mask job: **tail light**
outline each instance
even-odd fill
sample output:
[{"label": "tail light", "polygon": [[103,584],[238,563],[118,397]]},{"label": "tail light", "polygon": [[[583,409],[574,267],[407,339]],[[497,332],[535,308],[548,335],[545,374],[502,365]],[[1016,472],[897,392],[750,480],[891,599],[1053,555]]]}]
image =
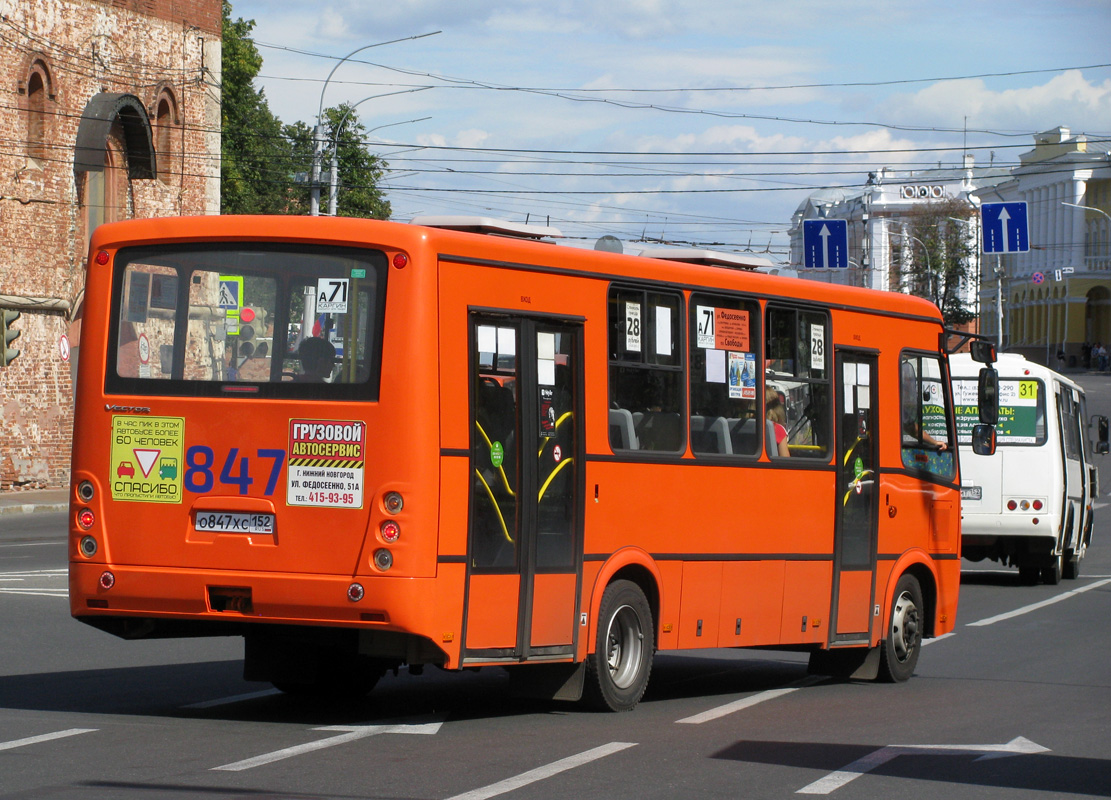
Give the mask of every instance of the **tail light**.
[{"label": "tail light", "polygon": [[401,531],[400,526],[396,521],[388,520],[381,523],[380,528],[380,534],[383,541],[391,544],[397,542],[400,537]]}]

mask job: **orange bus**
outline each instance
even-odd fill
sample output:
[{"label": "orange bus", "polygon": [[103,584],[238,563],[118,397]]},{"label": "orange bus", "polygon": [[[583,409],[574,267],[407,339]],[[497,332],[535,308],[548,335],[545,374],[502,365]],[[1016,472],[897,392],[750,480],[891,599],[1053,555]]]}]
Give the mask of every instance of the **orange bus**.
[{"label": "orange bus", "polygon": [[76,403],[69,552],[71,612],[78,620],[125,638],[234,635],[245,637],[245,676],[293,692],[367,692],[387,670],[502,666],[535,691],[624,711],[641,700],[657,649],[769,647],[809,651],[812,671],[902,681],[914,671],[922,639],[954,628],[960,572],[960,490],[944,329],[936,307],[913,297],[759,274],[745,258],[679,251],[680,261],[558,246],[555,229],[468,218],[429,219],[420,224],[325,218],[216,216],[132,221],[100,226],[91,243]]}]

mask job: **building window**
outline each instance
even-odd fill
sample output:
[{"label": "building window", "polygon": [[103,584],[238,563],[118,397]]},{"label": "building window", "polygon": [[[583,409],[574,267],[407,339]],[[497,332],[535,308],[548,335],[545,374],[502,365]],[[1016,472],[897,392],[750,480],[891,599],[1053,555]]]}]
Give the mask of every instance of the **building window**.
[{"label": "building window", "polygon": [[31,64],[26,82],[20,89],[26,96],[27,128],[26,155],[41,167],[47,156],[47,135],[48,123],[47,118],[48,106],[54,95],[51,84],[50,74],[45,61],[36,58]]},{"label": "building window", "polygon": [[159,92],[154,109],[154,146],[157,156],[158,176],[164,182],[170,182],[172,176],[178,172],[178,161],[176,157],[181,143],[181,128],[176,98],[171,89],[165,88]]}]

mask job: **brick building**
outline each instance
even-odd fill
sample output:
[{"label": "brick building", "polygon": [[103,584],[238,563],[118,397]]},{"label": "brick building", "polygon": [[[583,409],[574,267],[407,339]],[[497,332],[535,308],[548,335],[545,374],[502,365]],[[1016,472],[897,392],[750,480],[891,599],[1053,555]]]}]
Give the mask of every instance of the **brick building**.
[{"label": "brick building", "polygon": [[22,354],[0,371],[0,491],[66,486],[72,431],[73,382],[80,345],[80,321],[87,246],[91,232],[101,223],[135,217],[208,214],[219,213],[221,0],[0,0],[0,307],[18,309],[23,316],[11,326],[22,333],[14,345]]}]

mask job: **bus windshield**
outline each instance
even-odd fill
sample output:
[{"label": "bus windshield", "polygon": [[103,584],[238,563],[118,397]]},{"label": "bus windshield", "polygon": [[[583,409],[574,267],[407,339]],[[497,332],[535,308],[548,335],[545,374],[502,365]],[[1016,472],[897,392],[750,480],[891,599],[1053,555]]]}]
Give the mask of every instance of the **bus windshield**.
[{"label": "bus windshield", "polygon": [[[997,426],[997,445],[1042,445],[1047,441],[1045,386],[1040,379],[1001,379],[999,381],[999,414]],[[977,399],[977,380],[954,380],[954,398],[959,444],[970,445],[973,426],[979,422]]]},{"label": "bus windshield", "polygon": [[196,246],[135,247],[122,250],[113,276],[116,284],[107,390],[127,394],[297,396],[310,392],[316,397],[373,399],[377,394],[380,335],[386,268],[385,256],[379,251],[304,246],[238,245],[230,247]]}]

